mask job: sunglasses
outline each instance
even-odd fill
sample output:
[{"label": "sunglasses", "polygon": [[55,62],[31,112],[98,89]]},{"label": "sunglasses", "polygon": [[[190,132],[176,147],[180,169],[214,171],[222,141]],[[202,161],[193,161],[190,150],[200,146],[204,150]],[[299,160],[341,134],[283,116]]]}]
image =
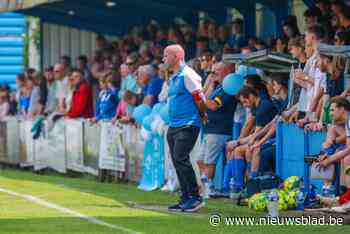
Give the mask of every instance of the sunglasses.
[{"label": "sunglasses", "polygon": [[130,62],[126,63],[127,66],[131,66],[134,65],[134,62]]}]

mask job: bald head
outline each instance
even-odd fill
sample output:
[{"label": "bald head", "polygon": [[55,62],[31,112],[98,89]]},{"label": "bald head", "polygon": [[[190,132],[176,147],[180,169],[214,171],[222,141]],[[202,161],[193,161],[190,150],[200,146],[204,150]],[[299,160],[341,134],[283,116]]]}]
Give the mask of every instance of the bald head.
[{"label": "bald head", "polygon": [[64,78],[65,74],[65,66],[62,64],[55,64],[54,69],[54,78],[57,80],[62,80]]},{"label": "bald head", "polygon": [[183,47],[177,44],[174,45],[171,45],[165,48],[164,53],[163,60],[165,65],[169,67],[171,69],[177,69],[180,65],[180,64],[184,62],[185,57],[185,53]]},{"label": "bald head", "polygon": [[171,45],[165,48],[165,50],[167,50],[171,53],[177,56],[179,59],[184,60],[185,54],[184,50],[181,45],[177,44],[173,44],[175,45]]},{"label": "bald head", "polygon": [[234,64],[228,64],[223,62],[219,62],[215,64],[214,69],[215,73],[217,77],[217,81],[222,82],[225,77],[229,74],[233,72],[234,72]]}]

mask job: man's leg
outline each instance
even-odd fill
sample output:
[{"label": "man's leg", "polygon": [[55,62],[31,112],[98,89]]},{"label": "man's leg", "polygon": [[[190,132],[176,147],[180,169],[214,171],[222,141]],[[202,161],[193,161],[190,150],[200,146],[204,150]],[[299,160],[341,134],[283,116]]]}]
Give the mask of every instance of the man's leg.
[{"label": "man's leg", "polygon": [[174,133],[173,140],[174,138],[174,144],[172,150],[173,153],[172,156],[173,163],[177,173],[182,192],[184,195],[193,196],[199,196],[198,191],[198,187],[194,170],[190,161],[190,154],[196,142],[199,132],[199,128],[191,126],[186,126],[188,127],[178,128]]},{"label": "man's leg", "polygon": [[261,153],[261,147],[257,147],[259,148],[255,148],[252,152],[252,156],[251,167],[249,174],[250,179],[251,178],[255,178],[257,176],[260,165]]},{"label": "man's leg", "polygon": [[230,136],[226,135],[212,134],[207,134],[205,135],[206,141],[206,152],[204,156],[205,172],[206,175],[208,179],[208,185],[207,183],[209,194],[210,195],[214,195],[214,186],[212,181],[214,177],[215,173],[216,164],[219,157],[224,153],[225,149],[226,142],[230,139]]},{"label": "man's leg", "polygon": [[242,190],[244,186],[244,182],[246,166],[245,158],[245,154],[248,147],[248,145],[243,145],[241,146],[240,146],[235,149],[234,158],[234,188],[236,193],[240,193]]},{"label": "man's leg", "polygon": [[234,167],[234,163],[233,152],[227,152],[226,150],[226,163],[224,169],[223,187],[222,190],[223,193],[229,193],[230,187],[230,183],[233,178]]}]

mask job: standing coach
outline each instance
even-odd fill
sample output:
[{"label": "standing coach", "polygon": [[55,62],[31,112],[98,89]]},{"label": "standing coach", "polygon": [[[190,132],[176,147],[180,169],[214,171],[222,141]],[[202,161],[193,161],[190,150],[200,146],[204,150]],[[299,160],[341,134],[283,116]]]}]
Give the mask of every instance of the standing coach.
[{"label": "standing coach", "polygon": [[206,109],[204,97],[202,93],[201,78],[195,71],[185,64],[184,60],[185,56],[184,49],[179,45],[171,45],[165,48],[163,60],[168,69],[173,73],[169,80],[169,87],[168,91],[169,101],[169,116],[170,120],[169,129],[167,135],[167,139],[172,159],[180,184],[182,194],[180,202],[167,208],[171,211],[195,212],[205,205],[199,194],[199,189],[196,178],[190,159],[190,154],[197,140],[200,130],[201,122],[207,119],[205,113]]}]

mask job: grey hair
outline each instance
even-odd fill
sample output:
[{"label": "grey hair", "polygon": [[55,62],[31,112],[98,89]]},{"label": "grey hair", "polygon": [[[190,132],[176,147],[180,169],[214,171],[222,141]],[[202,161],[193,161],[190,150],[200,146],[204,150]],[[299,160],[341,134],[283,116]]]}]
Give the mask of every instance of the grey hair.
[{"label": "grey hair", "polygon": [[151,77],[153,77],[156,73],[156,72],[153,66],[151,65],[141,65],[140,67],[139,65],[138,71],[139,73],[143,73],[147,74]]}]

